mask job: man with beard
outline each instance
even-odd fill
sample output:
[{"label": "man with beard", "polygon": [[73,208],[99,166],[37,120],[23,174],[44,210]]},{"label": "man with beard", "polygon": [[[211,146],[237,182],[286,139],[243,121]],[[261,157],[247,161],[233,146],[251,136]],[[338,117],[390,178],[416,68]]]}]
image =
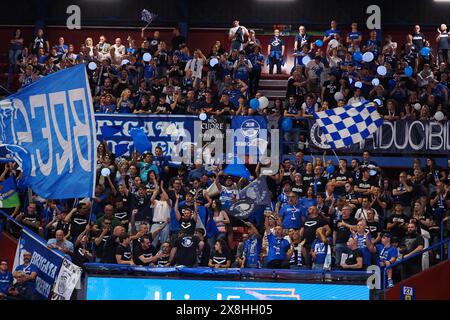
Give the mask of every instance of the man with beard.
[{"label": "man with beard", "polygon": [[[407,226],[407,233],[400,247],[400,253],[403,254],[402,260],[407,258],[419,252],[424,249],[424,240],[422,236],[417,233],[416,225],[413,223],[409,223]],[[422,253],[414,257],[403,263],[402,272],[402,279],[408,278],[422,271]]]},{"label": "man with beard", "polygon": [[34,300],[36,282],[35,282],[37,275],[38,269],[35,265],[31,263],[32,255],[30,252],[26,251],[23,254],[23,264],[17,266],[14,272],[13,271],[13,276],[17,283],[12,290],[14,292],[10,293],[14,296],[21,296],[21,298]]}]

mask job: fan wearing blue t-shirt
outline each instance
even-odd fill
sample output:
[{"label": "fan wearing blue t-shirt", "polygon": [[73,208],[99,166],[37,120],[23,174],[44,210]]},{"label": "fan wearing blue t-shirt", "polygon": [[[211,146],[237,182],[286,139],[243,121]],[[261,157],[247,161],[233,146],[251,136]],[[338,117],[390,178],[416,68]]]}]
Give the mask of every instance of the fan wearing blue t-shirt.
[{"label": "fan wearing blue t-shirt", "polygon": [[362,40],[362,34],[359,30],[358,32],[358,27],[357,23],[353,22],[351,26],[352,31],[348,33],[346,41],[349,48],[353,46],[351,45],[354,45],[354,48],[359,48]]},{"label": "fan wearing blue t-shirt", "polygon": [[280,37],[280,32],[278,29],[274,30],[274,36],[269,40],[268,49],[267,54],[268,52],[269,68],[269,74],[273,74],[274,67],[276,64],[277,68],[277,74],[281,74],[281,68],[282,62],[284,59],[285,44],[284,40]]},{"label": "fan wearing blue t-shirt", "polygon": [[341,36],[341,32],[337,29],[337,23],[334,19],[332,22],[331,20],[331,29],[325,31],[325,35],[323,39],[324,42],[329,41],[333,39],[335,39],[339,41]]},{"label": "fan wearing blue t-shirt", "polygon": [[9,294],[8,293],[9,289],[13,283],[13,277],[12,273],[8,270],[8,264],[6,260],[1,260],[0,263],[0,300]]},{"label": "fan wearing blue t-shirt", "polygon": [[367,225],[366,224],[364,220],[362,220],[357,223],[356,229],[356,233],[352,234],[352,238],[356,240],[358,249],[360,249],[363,255],[363,262],[364,268],[365,268],[371,264],[373,249],[370,248],[374,245],[372,245],[372,239],[370,235],[370,232],[366,232],[365,229]]},{"label": "fan wearing blue t-shirt", "polygon": [[316,238],[311,245],[310,253],[313,264],[312,266],[312,270],[320,271],[324,269],[324,265],[326,261],[328,250],[330,243],[330,239],[326,237],[326,230],[320,226],[316,231]]},{"label": "fan wearing blue t-shirt", "polygon": [[244,223],[249,227],[248,232],[249,238],[244,242],[243,259],[240,266],[243,268],[261,268],[260,260],[260,256],[262,244],[261,237],[256,227],[250,222]]},{"label": "fan wearing blue t-shirt", "polygon": [[32,255],[30,252],[25,251],[23,254],[23,264],[17,266],[13,273],[13,277],[17,280],[16,281],[26,287],[26,298],[33,299],[35,292],[35,282],[37,275],[38,269],[35,265],[31,263]]},{"label": "fan wearing blue t-shirt", "polygon": [[[391,265],[396,262],[398,255],[398,249],[391,244],[391,233],[386,233],[382,235],[381,244],[377,244],[375,248],[376,248],[377,258],[378,265],[383,268]],[[390,288],[394,286],[392,278],[392,269],[388,269],[386,272],[387,276],[387,287]]]},{"label": "fan wearing blue t-shirt", "polygon": [[269,220],[270,212],[265,212],[265,229],[267,234],[268,246],[268,254],[266,258],[267,268],[273,269],[280,268],[289,268],[289,259],[292,253],[289,241],[283,237],[283,230],[281,226],[275,226],[273,233],[270,231]]},{"label": "fan wearing blue t-shirt", "polygon": [[278,215],[279,219],[279,223],[285,230],[289,229],[293,229],[298,230],[303,226],[303,222],[306,218],[306,211],[298,202],[298,195],[291,191],[288,195],[288,203],[283,204],[280,209]]}]

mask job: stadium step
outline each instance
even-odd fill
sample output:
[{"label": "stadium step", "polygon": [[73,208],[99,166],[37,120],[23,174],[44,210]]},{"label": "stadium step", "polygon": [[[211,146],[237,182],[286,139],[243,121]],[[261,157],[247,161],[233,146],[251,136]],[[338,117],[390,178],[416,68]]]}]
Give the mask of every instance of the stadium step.
[{"label": "stadium step", "polygon": [[270,100],[273,100],[277,98],[284,98],[286,95],[286,90],[270,90],[260,89],[259,91]]},{"label": "stadium step", "polygon": [[282,74],[278,75],[276,74],[272,75],[266,74],[262,74],[261,79],[259,83],[259,91],[270,100],[272,101],[277,98],[284,98],[286,95],[287,80],[290,75]]}]

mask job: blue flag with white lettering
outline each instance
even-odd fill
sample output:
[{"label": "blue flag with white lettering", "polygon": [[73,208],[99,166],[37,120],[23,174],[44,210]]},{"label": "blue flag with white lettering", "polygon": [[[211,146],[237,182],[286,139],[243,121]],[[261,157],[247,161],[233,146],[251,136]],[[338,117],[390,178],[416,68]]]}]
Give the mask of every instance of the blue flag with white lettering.
[{"label": "blue flag with white lettering", "polygon": [[[26,151],[27,159],[18,159],[29,171],[25,179],[26,184],[37,194],[44,198],[51,199],[59,199],[92,197],[94,193],[95,181],[96,149],[95,147],[96,131],[93,105],[85,65],[78,65],[47,76],[0,102],[0,144],[5,144],[19,146]],[[16,152],[16,158],[20,158],[20,153]]]}]

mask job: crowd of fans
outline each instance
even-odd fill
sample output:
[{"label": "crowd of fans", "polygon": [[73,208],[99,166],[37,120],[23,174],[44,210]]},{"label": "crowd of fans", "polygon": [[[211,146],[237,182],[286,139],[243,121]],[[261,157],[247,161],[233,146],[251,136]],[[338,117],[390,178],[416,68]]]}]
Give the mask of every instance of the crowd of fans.
[{"label": "crowd of fans", "polygon": [[[97,180],[94,199],[49,200],[33,195],[29,202],[26,190],[21,190],[22,206],[10,211],[14,218],[47,240],[49,248],[63,252],[80,266],[87,262],[95,262],[162,267],[171,265],[256,268],[327,269],[362,270],[373,264],[387,266],[416,253],[440,239],[441,221],[448,221],[450,204],[450,159],[446,168],[438,168],[431,157],[423,168],[417,158],[412,167],[399,173],[397,179],[389,179],[384,170],[371,160],[369,152],[364,152],[363,159],[341,160],[334,166],[331,160],[317,158],[307,161],[302,150],[295,150],[295,160],[284,159],[277,173],[267,178],[273,202],[260,217],[253,216],[247,221],[240,221],[227,213],[230,206],[239,199],[239,191],[250,182],[242,178],[224,175],[222,166],[209,172],[202,163],[174,168],[161,148],[142,154],[135,152],[129,157],[115,157],[104,141],[98,145]],[[312,40],[302,25],[295,40],[295,64],[287,85],[286,100],[279,99],[262,111],[249,108],[249,99],[260,96],[258,82],[265,62],[279,71],[285,58],[285,44],[277,29],[267,48],[262,48],[254,32],[234,21],[229,34],[231,49],[227,51],[222,43],[216,41],[207,55],[197,49],[191,55],[185,40],[176,28],[170,46],[160,39],[158,30],[148,38],[143,28],[141,40],[129,38],[124,42],[118,37],[111,46],[103,35],[96,44],[90,37],[77,49],[61,37],[57,44],[50,45],[41,29],[29,48],[25,46],[19,29],[11,42],[10,58],[24,88],[45,75],[78,64],[96,62],[96,70],[87,68],[92,89],[95,111],[101,113],[241,115],[258,114],[299,118],[311,116],[315,112],[366,100],[380,99],[379,111],[386,120],[411,119],[430,119],[438,110],[449,116],[448,83],[449,47],[446,25],[439,28],[437,55],[420,55],[421,48],[431,45],[417,26],[401,48],[387,36],[383,45],[373,30],[365,41],[355,23],[349,35],[343,36],[334,20],[324,36],[322,46]],[[418,272],[441,257],[434,250],[426,259],[420,254],[403,265],[399,279]],[[14,175],[20,182],[21,173],[16,164],[2,164],[0,181]],[[354,60],[353,52],[373,52],[374,60],[367,63]],[[385,76],[376,75],[378,65],[384,65],[388,71]],[[388,285],[392,286],[397,270],[388,272]],[[235,239],[237,226],[245,229],[242,239]],[[251,170],[255,178],[261,175],[261,164]],[[414,69],[413,77],[404,74],[407,65]],[[143,61],[145,52],[151,54],[150,62]],[[371,84],[374,77],[380,80],[379,86]],[[105,167],[109,169],[109,175],[100,174]],[[362,83],[361,89],[353,85],[357,82]],[[294,137],[299,141],[309,137]],[[211,192],[213,184],[218,193]]]}]

